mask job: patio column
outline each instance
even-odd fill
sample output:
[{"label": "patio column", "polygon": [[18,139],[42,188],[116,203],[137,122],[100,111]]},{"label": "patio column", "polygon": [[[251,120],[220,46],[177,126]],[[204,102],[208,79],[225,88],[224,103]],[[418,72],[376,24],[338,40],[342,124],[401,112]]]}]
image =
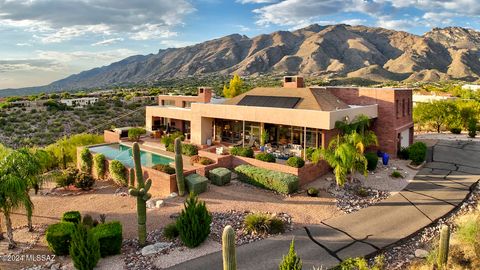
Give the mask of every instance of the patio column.
[{"label": "patio column", "polygon": [[245,121],[242,121],[242,147],[245,147]]},{"label": "patio column", "polygon": [[306,159],[306,137],[307,129],[308,128],[304,127],[304,135],[303,139],[304,147],[303,146],[304,150],[303,153],[304,153],[303,157],[305,161]]}]

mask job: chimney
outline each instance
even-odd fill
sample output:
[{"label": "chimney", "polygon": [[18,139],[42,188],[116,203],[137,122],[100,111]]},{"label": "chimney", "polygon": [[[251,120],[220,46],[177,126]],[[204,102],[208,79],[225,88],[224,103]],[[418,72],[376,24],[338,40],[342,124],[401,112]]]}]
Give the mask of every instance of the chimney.
[{"label": "chimney", "polygon": [[304,88],[304,81],[302,76],[284,76],[283,79],[283,87],[286,88]]},{"label": "chimney", "polygon": [[200,102],[207,103],[209,103],[212,97],[212,89],[209,87],[199,87],[198,90],[198,96],[200,100]]}]

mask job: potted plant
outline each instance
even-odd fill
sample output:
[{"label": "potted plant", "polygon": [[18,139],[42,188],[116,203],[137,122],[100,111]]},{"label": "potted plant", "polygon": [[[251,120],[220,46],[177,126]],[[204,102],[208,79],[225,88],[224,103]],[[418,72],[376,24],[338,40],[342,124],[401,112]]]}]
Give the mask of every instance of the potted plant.
[{"label": "potted plant", "polygon": [[260,138],[260,151],[263,152],[265,151],[265,143],[268,141],[269,137],[269,133],[265,130],[263,130],[261,135]]}]

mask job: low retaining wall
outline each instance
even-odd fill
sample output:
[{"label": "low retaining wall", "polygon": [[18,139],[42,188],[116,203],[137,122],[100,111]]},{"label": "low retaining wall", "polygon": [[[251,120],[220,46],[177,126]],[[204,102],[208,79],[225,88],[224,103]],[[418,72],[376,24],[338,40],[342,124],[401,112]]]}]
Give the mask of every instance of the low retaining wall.
[{"label": "low retaining wall", "polygon": [[121,134],[115,132],[110,130],[104,130],[104,141],[107,143],[117,143],[121,141]]}]

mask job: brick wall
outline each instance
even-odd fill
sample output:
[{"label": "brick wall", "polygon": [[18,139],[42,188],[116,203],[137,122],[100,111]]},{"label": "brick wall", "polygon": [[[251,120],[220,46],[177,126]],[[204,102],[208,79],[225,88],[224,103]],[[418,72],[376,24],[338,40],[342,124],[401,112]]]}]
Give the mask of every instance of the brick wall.
[{"label": "brick wall", "polygon": [[411,129],[409,133],[410,135],[409,141],[413,142],[413,133],[412,102],[412,89],[376,88],[359,88],[337,87],[327,87],[326,89],[339,98],[348,104],[355,105],[367,105],[378,104],[378,118],[374,120],[371,128],[377,135],[379,142],[379,149],[390,154],[391,156],[395,157],[398,150],[398,134],[407,129]]},{"label": "brick wall", "polygon": [[113,131],[109,130],[104,130],[104,139],[105,143],[117,143],[121,141],[120,136],[121,135]]}]

